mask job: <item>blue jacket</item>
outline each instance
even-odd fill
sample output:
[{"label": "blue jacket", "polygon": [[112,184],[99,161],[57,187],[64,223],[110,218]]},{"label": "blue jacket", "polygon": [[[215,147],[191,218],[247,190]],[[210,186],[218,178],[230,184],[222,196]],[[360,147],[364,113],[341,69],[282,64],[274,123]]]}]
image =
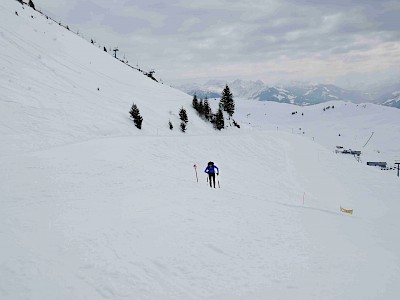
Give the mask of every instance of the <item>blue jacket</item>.
[{"label": "blue jacket", "polygon": [[207,166],[204,172],[207,173],[215,173],[215,169],[217,169],[217,173],[219,173],[219,170],[217,166],[215,165],[211,165],[213,166]]}]

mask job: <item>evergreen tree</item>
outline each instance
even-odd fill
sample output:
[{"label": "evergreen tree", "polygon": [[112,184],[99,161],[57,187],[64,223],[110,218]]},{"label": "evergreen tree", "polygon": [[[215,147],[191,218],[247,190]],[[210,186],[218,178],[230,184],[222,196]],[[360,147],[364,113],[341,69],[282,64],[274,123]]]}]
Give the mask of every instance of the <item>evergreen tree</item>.
[{"label": "evergreen tree", "polygon": [[222,93],[222,94],[219,105],[220,109],[227,112],[230,117],[233,115],[235,108],[235,104],[234,102],[232,93],[231,93],[229,88],[227,84]]},{"label": "evergreen tree", "polygon": [[199,101],[198,110],[198,112],[200,115],[201,116],[205,115],[204,114],[204,103],[202,99]]},{"label": "evergreen tree", "polygon": [[193,98],[192,104],[194,109],[197,111],[198,111],[198,107],[199,103],[196,95],[196,93]]},{"label": "evergreen tree", "polygon": [[186,124],[187,122],[188,124],[188,117],[185,109],[182,107],[179,112],[180,120]]},{"label": "evergreen tree", "polygon": [[186,124],[183,120],[180,125],[181,131],[184,132],[186,131]]},{"label": "evergreen tree", "polygon": [[207,97],[204,101],[203,109],[203,113],[206,119],[209,120],[211,119],[212,113],[212,111],[208,100]]},{"label": "evergreen tree", "polygon": [[28,5],[35,10],[35,6],[33,2],[31,1],[33,0],[29,0]]},{"label": "evergreen tree", "polygon": [[225,106],[225,110],[228,114],[230,118],[231,118],[235,111],[235,103],[232,97],[228,100],[228,101]]},{"label": "evergreen tree", "polygon": [[134,122],[136,127],[139,129],[141,129],[141,127],[143,119],[138,108],[136,104],[133,103],[132,108],[131,106],[130,114],[133,119]]},{"label": "evergreen tree", "polygon": [[225,107],[227,103],[227,101],[230,95],[231,95],[230,92],[228,85],[227,84],[222,92],[219,104],[219,107],[224,111],[225,111]]},{"label": "evergreen tree", "polygon": [[173,130],[173,125],[169,119],[169,129],[172,130]]},{"label": "evergreen tree", "polygon": [[215,117],[215,125],[216,129],[220,130],[224,128],[225,124],[224,126],[224,120],[223,111],[220,109],[219,109]]}]

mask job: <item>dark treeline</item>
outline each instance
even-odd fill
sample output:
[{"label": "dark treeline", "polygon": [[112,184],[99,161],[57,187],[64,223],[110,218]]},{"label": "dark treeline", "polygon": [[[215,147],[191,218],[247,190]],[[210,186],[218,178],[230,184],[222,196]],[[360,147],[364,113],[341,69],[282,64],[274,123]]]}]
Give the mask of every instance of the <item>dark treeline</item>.
[{"label": "dark treeline", "polygon": [[[216,113],[213,113],[208,100],[207,97],[203,100],[203,99],[198,100],[197,95],[194,95],[192,103],[193,108],[196,110],[200,117],[212,123],[216,129],[220,130],[225,128],[225,124],[224,111],[228,114],[230,120],[235,110],[235,105],[232,94],[227,84],[222,93],[221,98],[219,103],[219,107]],[[240,127],[234,119],[232,124],[240,129]]]}]

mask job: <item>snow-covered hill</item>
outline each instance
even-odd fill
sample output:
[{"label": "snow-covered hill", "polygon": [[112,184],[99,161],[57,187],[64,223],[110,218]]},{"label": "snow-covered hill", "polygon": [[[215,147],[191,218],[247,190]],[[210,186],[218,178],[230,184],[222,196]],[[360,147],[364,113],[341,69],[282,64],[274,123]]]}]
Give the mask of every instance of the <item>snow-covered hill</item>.
[{"label": "snow-covered hill", "polygon": [[[368,161],[382,161],[393,167],[396,160],[400,160],[400,143],[397,136],[400,131],[400,111],[394,108],[373,104],[357,104],[340,101],[333,101],[307,107],[297,107],[292,105],[269,102],[260,102],[237,100],[236,105],[238,112],[235,117],[241,124],[256,128],[272,130],[279,130],[295,134],[316,142],[333,151],[339,146],[358,151],[362,151],[361,160],[364,164]],[[350,159],[354,160],[354,156],[350,155]]]},{"label": "snow-covered hill", "polygon": [[[400,241],[397,233],[399,225],[399,180],[393,172],[383,171],[333,153],[329,143],[337,144],[332,135],[339,130],[349,142],[357,127],[367,131],[398,126],[398,110],[390,108],[379,111],[376,106],[358,107],[334,102],[335,108],[323,111],[321,106],[304,107],[304,115],[290,113],[294,106],[271,102],[238,101],[236,118],[242,123],[242,129],[230,128],[217,132],[193,113],[190,96],[153,81],[129,68],[80,38],[28,8],[12,0],[0,3],[0,238],[0,299],[267,299],[397,299],[400,292]],[[221,171],[218,181],[221,188],[210,189],[203,171],[208,160],[214,160]],[[168,130],[168,119],[178,125],[178,108],[185,106],[189,115],[188,133]],[[144,118],[143,131],[138,131],[127,115],[133,100],[138,105]],[[301,123],[302,116],[307,133],[291,132],[289,128]],[[395,139],[385,150],[399,151]],[[354,210],[352,215],[339,211],[341,207]],[[318,128],[313,142],[309,133]],[[200,180],[196,181],[194,163]],[[349,127],[354,117],[354,128]]]},{"label": "snow-covered hill", "polygon": [[[189,111],[188,135],[193,130],[211,132],[211,126],[207,127],[187,108],[191,108],[191,97],[179,91],[155,82],[141,73],[130,68],[93,45],[26,6],[20,5],[17,1],[8,0],[1,4],[0,43],[1,50],[0,63],[0,87],[2,91],[0,104],[2,141],[1,154],[41,149],[52,146],[81,141],[96,137],[100,138],[111,136],[173,134],[168,127],[169,119],[178,130],[179,124],[178,110],[183,106]],[[134,127],[128,113],[133,102],[137,104],[143,118],[143,130],[139,131]]]}]

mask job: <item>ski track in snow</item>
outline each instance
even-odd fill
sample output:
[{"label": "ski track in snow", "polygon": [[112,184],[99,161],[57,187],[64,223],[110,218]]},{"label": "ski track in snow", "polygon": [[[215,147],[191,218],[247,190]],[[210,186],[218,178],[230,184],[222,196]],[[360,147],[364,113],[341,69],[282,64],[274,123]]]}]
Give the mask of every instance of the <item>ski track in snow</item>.
[{"label": "ski track in snow", "polygon": [[[266,293],[289,298],[298,293],[306,295],[317,284],[323,292],[333,283],[348,288],[353,276],[362,265],[365,270],[363,283],[374,277],[368,265],[372,264],[381,276],[394,268],[390,266],[394,253],[375,244],[375,239],[391,228],[375,228],[374,217],[368,218],[382,203],[361,214],[358,209],[352,217],[340,214],[338,208],[342,202],[355,204],[363,202],[345,198],[347,194],[344,190],[339,202],[330,190],[325,190],[337,176],[316,168],[306,175],[311,181],[323,178],[320,183],[323,187],[311,189],[316,195],[302,206],[302,192],[296,180],[299,166],[286,157],[303,151],[292,151],[290,144],[328,156],[335,156],[322,148],[315,150],[313,145],[298,137],[289,135],[283,141],[278,132],[269,134],[237,135],[207,138],[215,142],[214,150],[207,150],[202,137],[171,138],[167,137],[126,137],[98,140],[57,148],[17,157],[19,164],[12,160],[2,163],[6,170],[13,170],[14,175],[0,179],[8,189],[0,191],[8,201],[1,200],[3,228],[13,229],[5,233],[11,252],[3,249],[3,253],[7,258],[6,269],[14,270],[16,278],[23,275],[17,272],[35,267],[34,280],[29,284],[25,283],[26,292],[22,297],[42,292],[40,283],[49,282],[49,274],[56,275],[55,281],[64,290],[63,282],[87,292],[95,290],[98,298],[122,298],[133,294],[140,298],[227,298],[253,295],[257,298]],[[205,162],[209,156],[208,152],[221,153],[216,161],[220,167],[222,189],[210,189],[200,172],[200,184],[195,183],[192,155]],[[21,286],[15,283],[7,288],[22,292]],[[318,155],[307,159],[308,163],[319,161]],[[381,253],[379,261],[370,253],[374,251]],[[353,174],[359,165],[355,163],[348,171]],[[356,294],[339,295],[343,298],[360,295],[358,289]],[[222,155],[225,149],[236,149],[228,154]],[[328,224],[327,232],[319,227]],[[369,293],[376,289],[362,288]],[[236,146],[241,142],[245,149]],[[146,148],[146,155],[140,154]],[[15,240],[19,233],[25,233]]]},{"label": "ski track in snow", "polygon": [[[23,11],[16,1],[0,4],[0,113],[0,240],[0,299],[7,299],[365,299],[397,299],[399,294],[400,268],[400,242],[398,236],[399,182],[392,172],[384,172],[357,162],[352,158],[332,153],[336,144],[356,149],[375,131],[374,137],[363,151],[362,159],[394,159],[399,152],[399,143],[394,139],[400,130],[397,110],[370,105],[365,107],[334,101],[335,109],[323,112],[325,104],[304,108],[280,104],[238,101],[235,117],[241,124],[241,130],[229,128],[217,133],[191,110],[191,97],[155,82],[128,68],[105,53],[26,7]],[[210,159],[220,167],[220,189],[210,189],[203,171]],[[143,131],[135,129],[127,114],[134,100],[144,117]],[[178,110],[182,106],[187,109],[189,120],[187,134],[180,133]],[[339,207],[355,210],[353,216],[341,213]],[[199,183],[195,179],[193,164],[198,165]],[[168,119],[174,124],[174,131],[168,129]]]}]

